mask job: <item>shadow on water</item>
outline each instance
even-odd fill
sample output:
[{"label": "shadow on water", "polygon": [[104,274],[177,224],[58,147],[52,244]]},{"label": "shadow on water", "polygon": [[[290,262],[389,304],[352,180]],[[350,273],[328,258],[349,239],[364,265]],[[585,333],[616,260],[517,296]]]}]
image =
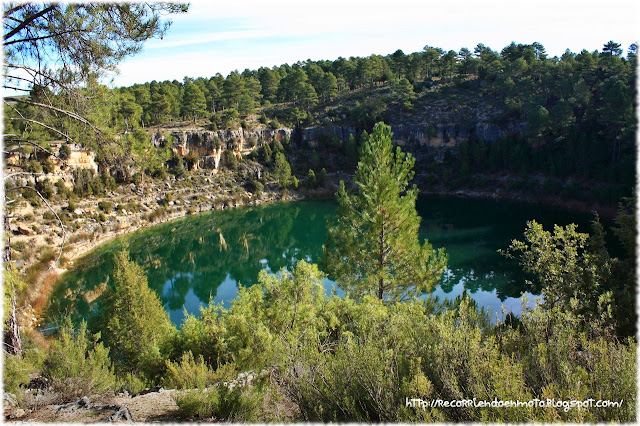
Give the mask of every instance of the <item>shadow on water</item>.
[{"label": "shadow on water", "polygon": [[[51,322],[68,313],[85,318],[100,308],[100,295],[108,283],[115,253],[125,248],[129,250],[132,260],[142,266],[147,274],[149,286],[159,295],[173,322],[179,325],[184,317],[184,311],[197,315],[200,307],[212,301],[228,306],[235,296],[239,285],[249,286],[257,282],[259,270],[276,272],[283,268],[291,269],[300,259],[316,263],[320,260],[326,235],[326,223],[336,211],[336,203],[330,200],[292,202],[206,213],[161,225],[114,240],[100,247],[76,262],[74,269],[63,276],[51,297],[47,318]],[[497,253],[498,249],[507,247],[512,239],[521,238],[527,220],[536,219],[548,228],[554,224],[578,223],[581,231],[588,232],[591,218],[533,205],[505,201],[433,196],[420,196],[416,207],[422,217],[421,238],[428,238],[434,247],[444,247],[449,255],[449,265],[440,285],[433,292],[440,297],[454,298],[466,289],[481,307],[489,307],[499,313],[502,303],[515,313],[520,313],[520,298],[524,290],[536,294],[537,290],[524,288],[525,278],[518,265]],[[328,291],[335,283],[325,280]]]}]

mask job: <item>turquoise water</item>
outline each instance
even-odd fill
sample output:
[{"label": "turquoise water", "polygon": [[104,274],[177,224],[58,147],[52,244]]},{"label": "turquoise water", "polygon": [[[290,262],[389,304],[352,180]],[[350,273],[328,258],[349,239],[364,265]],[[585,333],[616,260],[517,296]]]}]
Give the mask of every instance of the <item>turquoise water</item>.
[{"label": "turquoise water", "polygon": [[[174,323],[179,325],[184,317],[184,311],[194,314],[211,300],[228,306],[235,296],[239,285],[253,285],[257,280],[258,272],[263,269],[272,272],[291,267],[300,259],[317,263],[321,258],[327,222],[335,212],[337,206],[333,199],[282,203],[199,214],[119,238],[100,247],[76,262],[73,270],[63,276],[52,297],[48,315],[50,322],[68,313],[85,317],[99,308],[100,298],[85,297],[108,282],[114,253],[124,248],[128,249],[132,259],[143,267],[147,274],[149,286],[156,291]],[[525,287],[525,277],[516,262],[502,257],[496,250],[506,248],[512,239],[521,238],[527,220],[536,219],[548,229],[554,224],[578,223],[581,231],[588,232],[590,216],[573,214],[543,206],[499,200],[470,199],[439,196],[420,196],[416,206],[422,218],[420,237],[428,239],[435,248],[444,247],[449,256],[449,264],[441,282],[431,294],[444,298],[454,298],[465,290],[483,307],[490,308],[501,316],[502,306],[516,314],[520,313],[523,292],[533,304],[539,290]],[[335,283],[326,279],[328,292]]]}]

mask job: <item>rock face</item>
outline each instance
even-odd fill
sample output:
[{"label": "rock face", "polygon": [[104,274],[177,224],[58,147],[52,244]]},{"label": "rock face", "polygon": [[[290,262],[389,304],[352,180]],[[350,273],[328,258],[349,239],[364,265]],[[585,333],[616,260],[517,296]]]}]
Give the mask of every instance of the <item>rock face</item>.
[{"label": "rock face", "polygon": [[[237,155],[249,152],[255,147],[276,140],[281,141],[286,138],[291,138],[294,130],[285,128],[277,129],[270,129],[266,128],[250,130],[238,129],[232,129],[213,131],[174,131],[170,133],[172,140],[172,150],[181,156],[196,155],[198,159],[197,168],[218,170],[221,165],[222,153],[225,150],[231,150]],[[156,134],[152,136],[152,143],[157,146],[164,144],[168,136]]]},{"label": "rock face", "polygon": [[[308,127],[301,129],[268,129],[244,130],[245,129],[210,131],[183,131],[170,133],[173,138],[172,150],[183,157],[194,153],[199,157],[197,168],[215,170],[221,167],[222,152],[226,149],[232,150],[236,155],[247,153],[256,147],[274,140],[282,141],[286,137],[298,144],[306,144],[314,148],[321,137],[328,134],[335,136],[342,144],[352,135],[356,136],[356,128],[347,126],[332,126],[328,127]],[[461,142],[472,136],[492,142],[505,133],[523,133],[527,130],[525,124],[512,125],[502,128],[495,124],[487,123],[478,123],[474,125],[448,124],[406,124],[392,125],[393,141],[419,158],[426,152],[434,153],[436,158],[442,157],[444,150],[453,149]],[[151,141],[158,146],[166,140],[166,136],[155,135]]]}]

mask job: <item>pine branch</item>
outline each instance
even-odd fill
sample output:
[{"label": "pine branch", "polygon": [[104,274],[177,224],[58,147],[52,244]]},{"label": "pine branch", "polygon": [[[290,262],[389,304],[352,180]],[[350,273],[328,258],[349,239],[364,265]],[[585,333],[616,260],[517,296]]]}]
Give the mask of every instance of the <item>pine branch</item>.
[{"label": "pine branch", "polygon": [[28,101],[23,99],[12,97],[5,97],[5,103],[10,101],[22,103],[52,110],[56,111],[68,116],[73,119],[87,125],[93,129],[97,134],[102,132],[92,124],[85,118],[73,112],[58,108],[51,105],[39,103],[39,102]]},{"label": "pine branch", "polygon": [[5,42],[2,44],[6,44],[6,40],[8,40],[21,30],[25,28],[34,21],[50,12],[56,8],[57,8],[57,4],[48,7],[39,12],[24,19],[20,24],[7,34],[4,37]]},{"label": "pine branch", "polygon": [[45,128],[62,136],[72,142],[76,143],[71,137],[64,133],[56,129],[41,122],[35,120],[19,117],[8,117],[7,120],[16,121],[22,121],[31,123],[39,125]]},{"label": "pine branch", "polygon": [[22,43],[35,41],[48,39],[56,37],[61,35],[70,34],[81,32],[89,32],[83,29],[73,29],[75,30],[61,31],[63,32],[54,33],[49,35],[37,37],[32,37],[28,38],[9,41],[4,43],[5,46],[10,45],[16,43]]}]

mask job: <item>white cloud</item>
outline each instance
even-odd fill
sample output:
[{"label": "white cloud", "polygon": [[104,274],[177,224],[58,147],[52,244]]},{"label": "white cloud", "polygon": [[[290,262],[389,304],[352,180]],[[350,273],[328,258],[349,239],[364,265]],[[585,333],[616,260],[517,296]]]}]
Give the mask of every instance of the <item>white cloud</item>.
[{"label": "white cloud", "polygon": [[219,41],[235,40],[267,37],[274,34],[267,31],[261,30],[243,30],[239,31],[227,31],[223,32],[199,34],[195,36],[178,38],[171,40],[154,40],[149,42],[145,49],[163,49],[188,46]]}]

